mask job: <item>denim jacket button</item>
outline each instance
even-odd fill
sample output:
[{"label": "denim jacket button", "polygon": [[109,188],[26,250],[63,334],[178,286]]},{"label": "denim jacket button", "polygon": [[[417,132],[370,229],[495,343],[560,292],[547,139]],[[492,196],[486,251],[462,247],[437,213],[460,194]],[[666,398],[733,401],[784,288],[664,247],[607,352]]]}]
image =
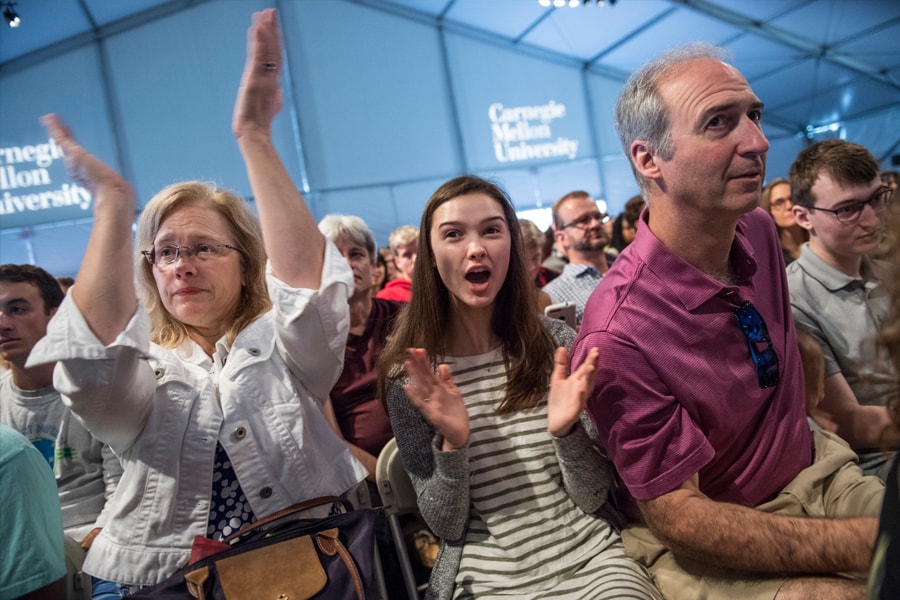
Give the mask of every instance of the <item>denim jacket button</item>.
[{"label": "denim jacket button", "polygon": [[234,435],[235,439],[240,440],[244,439],[245,438],[247,433],[246,428],[242,427],[237,427],[234,431]]},{"label": "denim jacket button", "polygon": [[272,494],[272,490],[270,487],[266,486],[267,487],[263,487],[260,491],[260,496],[263,498],[269,498]]}]

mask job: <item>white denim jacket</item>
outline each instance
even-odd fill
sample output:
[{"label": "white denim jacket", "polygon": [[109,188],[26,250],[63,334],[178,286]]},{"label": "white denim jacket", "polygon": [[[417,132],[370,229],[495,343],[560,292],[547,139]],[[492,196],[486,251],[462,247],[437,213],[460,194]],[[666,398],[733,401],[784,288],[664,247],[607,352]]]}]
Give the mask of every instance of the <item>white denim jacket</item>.
[{"label": "white denim jacket", "polygon": [[352,273],[336,248],[328,243],[320,290],[293,289],[268,274],[269,292],[275,307],[241,332],[230,347],[221,339],[211,360],[191,341],[172,352],[149,342],[149,316],[141,306],[116,341],[105,348],[93,334],[69,295],[49,325],[46,337],[32,350],[29,365],[58,361],[53,382],[75,414],[96,437],[111,446],[123,461],[124,473],[110,507],[110,519],[87,555],[84,570],[95,577],[135,585],[151,585],[163,580],[187,562],[194,536],[206,534],[210,506],[214,457],[217,439],[227,452],[254,513],[259,518],[311,497],[343,494],[363,480],[367,472],[332,431],[320,408],[340,373],[349,326],[348,295],[353,289]]}]

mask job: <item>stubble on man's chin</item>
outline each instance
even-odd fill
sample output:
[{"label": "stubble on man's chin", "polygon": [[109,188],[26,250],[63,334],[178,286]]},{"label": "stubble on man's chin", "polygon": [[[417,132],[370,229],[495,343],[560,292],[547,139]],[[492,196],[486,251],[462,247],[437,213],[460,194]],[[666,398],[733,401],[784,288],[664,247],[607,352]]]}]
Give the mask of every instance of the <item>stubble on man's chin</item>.
[{"label": "stubble on man's chin", "polygon": [[580,252],[586,253],[599,252],[603,251],[608,243],[608,239],[601,237],[597,237],[574,245],[574,249]]}]

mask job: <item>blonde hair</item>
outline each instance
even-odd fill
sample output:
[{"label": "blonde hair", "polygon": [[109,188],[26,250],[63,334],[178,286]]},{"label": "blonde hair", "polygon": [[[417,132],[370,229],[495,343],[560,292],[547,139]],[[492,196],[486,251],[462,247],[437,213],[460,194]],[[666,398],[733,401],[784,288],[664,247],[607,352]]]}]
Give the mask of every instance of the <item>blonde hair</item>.
[{"label": "blonde hair", "polygon": [[221,233],[231,236],[240,256],[244,279],[240,297],[226,334],[229,343],[248,325],[271,308],[265,276],[266,255],[259,223],[241,198],[229,191],[217,187],[213,184],[195,181],[189,181],[168,186],[156,194],[146,205],[139,218],[136,240],[136,273],[138,293],[151,317],[151,341],[167,348],[175,348],[190,337],[190,327],[177,319],[165,309],[153,273],[153,267],[140,252],[152,249],[161,225],[172,212],[185,206],[198,205],[219,213],[230,225],[230,231]]},{"label": "blonde hair", "polygon": [[390,248],[393,254],[397,255],[397,249],[399,245],[414,244],[418,242],[419,236],[419,228],[412,225],[403,225],[394,230],[390,235],[389,240]]},{"label": "blonde hair", "polygon": [[520,219],[519,222],[521,228],[523,245],[525,249],[543,248],[545,241],[545,235],[540,230],[536,224],[529,220],[524,219]]}]

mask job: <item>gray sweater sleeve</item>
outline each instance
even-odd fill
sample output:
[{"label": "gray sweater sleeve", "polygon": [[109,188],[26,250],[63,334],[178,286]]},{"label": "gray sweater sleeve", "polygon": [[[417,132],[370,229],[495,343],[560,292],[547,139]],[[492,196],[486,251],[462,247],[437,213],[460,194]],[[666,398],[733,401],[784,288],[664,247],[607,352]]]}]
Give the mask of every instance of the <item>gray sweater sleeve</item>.
[{"label": "gray sweater sleeve", "polygon": [[563,438],[553,438],[553,443],[559,463],[565,489],[574,503],[585,513],[593,513],[600,509],[607,500],[612,482],[612,473],[609,461],[593,444],[579,422],[571,432]]},{"label": "gray sweater sleeve", "polygon": [[[572,500],[585,513],[593,513],[602,507],[607,500],[613,480],[612,472],[609,461],[593,443],[579,422],[569,434],[561,438],[553,438],[553,443],[559,463],[565,489]],[[562,346],[570,350],[575,337],[575,332],[560,321],[545,318],[544,324],[558,346]]]},{"label": "gray sweater sleeve", "polygon": [[408,398],[402,386],[407,380],[393,380],[389,385],[386,400],[389,417],[402,461],[416,492],[419,509],[429,528],[439,537],[448,541],[461,540],[465,533],[469,517],[469,479],[467,448],[445,452],[440,450],[442,438],[433,426],[425,419]]}]

